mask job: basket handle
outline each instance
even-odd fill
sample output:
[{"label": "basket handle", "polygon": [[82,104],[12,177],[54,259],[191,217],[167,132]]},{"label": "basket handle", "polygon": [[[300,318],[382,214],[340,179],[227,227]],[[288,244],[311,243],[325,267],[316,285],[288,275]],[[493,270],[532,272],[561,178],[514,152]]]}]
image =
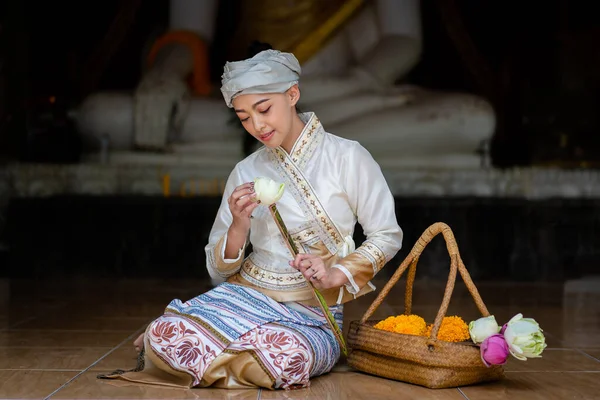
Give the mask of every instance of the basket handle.
[{"label": "basket handle", "polygon": [[444,223],[438,222],[430,226],[420,237],[409,254],[402,263],[363,316],[360,322],[365,323],[380,305],[391,289],[397,282],[405,271],[410,267],[407,278],[407,282],[405,298],[405,314],[410,314],[412,306],[412,292],[418,260],[424,249],[431,241],[434,237],[441,233],[446,241],[447,249],[451,259],[450,271],[441,306],[435,319],[430,337],[434,342],[444,317],[445,317],[451,298],[455,283],[457,270],[459,272],[480,312],[485,317],[490,315],[460,256],[455,238],[449,226]]}]

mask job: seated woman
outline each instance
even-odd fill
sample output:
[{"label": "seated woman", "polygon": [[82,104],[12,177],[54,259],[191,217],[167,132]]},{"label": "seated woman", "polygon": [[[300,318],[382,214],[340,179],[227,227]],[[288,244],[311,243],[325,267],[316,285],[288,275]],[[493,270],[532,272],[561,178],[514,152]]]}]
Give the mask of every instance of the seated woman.
[{"label": "seated woman", "polygon": [[[222,92],[227,106],[233,108],[245,129],[264,146],[237,164],[228,179],[220,206],[206,248],[208,270],[213,280],[222,280],[214,289],[185,302],[175,299],[166,308],[164,314],[149,325],[143,336],[143,365],[133,371],[116,373],[104,377],[117,377],[131,381],[188,387],[293,389],[307,387],[311,378],[329,372],[340,358],[340,348],[308,284],[308,279],[320,290],[337,322],[341,327],[344,303],[375,290],[370,280],[400,250],[403,234],[396,220],[394,200],[378,164],[360,144],[327,133],[314,113],[298,113],[300,64],[292,54],[267,49],[246,60],[227,63],[222,78]],[[276,205],[300,252],[295,258],[289,251],[267,207],[256,202],[253,181],[257,177],[266,177],[285,184],[285,192]],[[361,224],[367,240],[356,249],[352,237],[357,221]],[[247,258],[242,257],[249,242],[254,250]]]}]

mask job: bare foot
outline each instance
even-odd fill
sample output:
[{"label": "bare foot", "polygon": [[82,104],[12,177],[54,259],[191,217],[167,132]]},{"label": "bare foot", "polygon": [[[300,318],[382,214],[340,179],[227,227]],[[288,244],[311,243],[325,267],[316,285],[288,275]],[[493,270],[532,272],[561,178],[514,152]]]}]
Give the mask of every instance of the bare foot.
[{"label": "bare foot", "polygon": [[133,343],[135,348],[137,352],[140,352],[142,350],[144,343],[144,334],[146,333],[142,333]]}]

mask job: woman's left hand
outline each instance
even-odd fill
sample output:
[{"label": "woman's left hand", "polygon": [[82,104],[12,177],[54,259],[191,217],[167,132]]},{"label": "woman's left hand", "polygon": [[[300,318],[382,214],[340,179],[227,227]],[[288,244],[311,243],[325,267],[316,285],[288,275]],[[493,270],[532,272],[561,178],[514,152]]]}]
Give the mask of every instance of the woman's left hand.
[{"label": "woman's left hand", "polygon": [[298,254],[293,261],[290,261],[290,265],[302,273],[305,278],[315,286],[318,290],[339,287],[348,282],[346,275],[343,272],[336,268],[328,268],[325,266],[323,261],[319,256],[311,254]]}]

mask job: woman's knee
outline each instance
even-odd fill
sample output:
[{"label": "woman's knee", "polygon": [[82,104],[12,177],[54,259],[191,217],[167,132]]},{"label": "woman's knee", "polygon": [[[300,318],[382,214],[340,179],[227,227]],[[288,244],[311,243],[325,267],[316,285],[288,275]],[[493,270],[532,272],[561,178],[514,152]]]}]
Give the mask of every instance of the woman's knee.
[{"label": "woman's knee", "polygon": [[145,334],[145,344],[164,346],[176,342],[178,338],[185,334],[187,323],[182,316],[174,315],[164,314],[150,323],[146,329]]}]

